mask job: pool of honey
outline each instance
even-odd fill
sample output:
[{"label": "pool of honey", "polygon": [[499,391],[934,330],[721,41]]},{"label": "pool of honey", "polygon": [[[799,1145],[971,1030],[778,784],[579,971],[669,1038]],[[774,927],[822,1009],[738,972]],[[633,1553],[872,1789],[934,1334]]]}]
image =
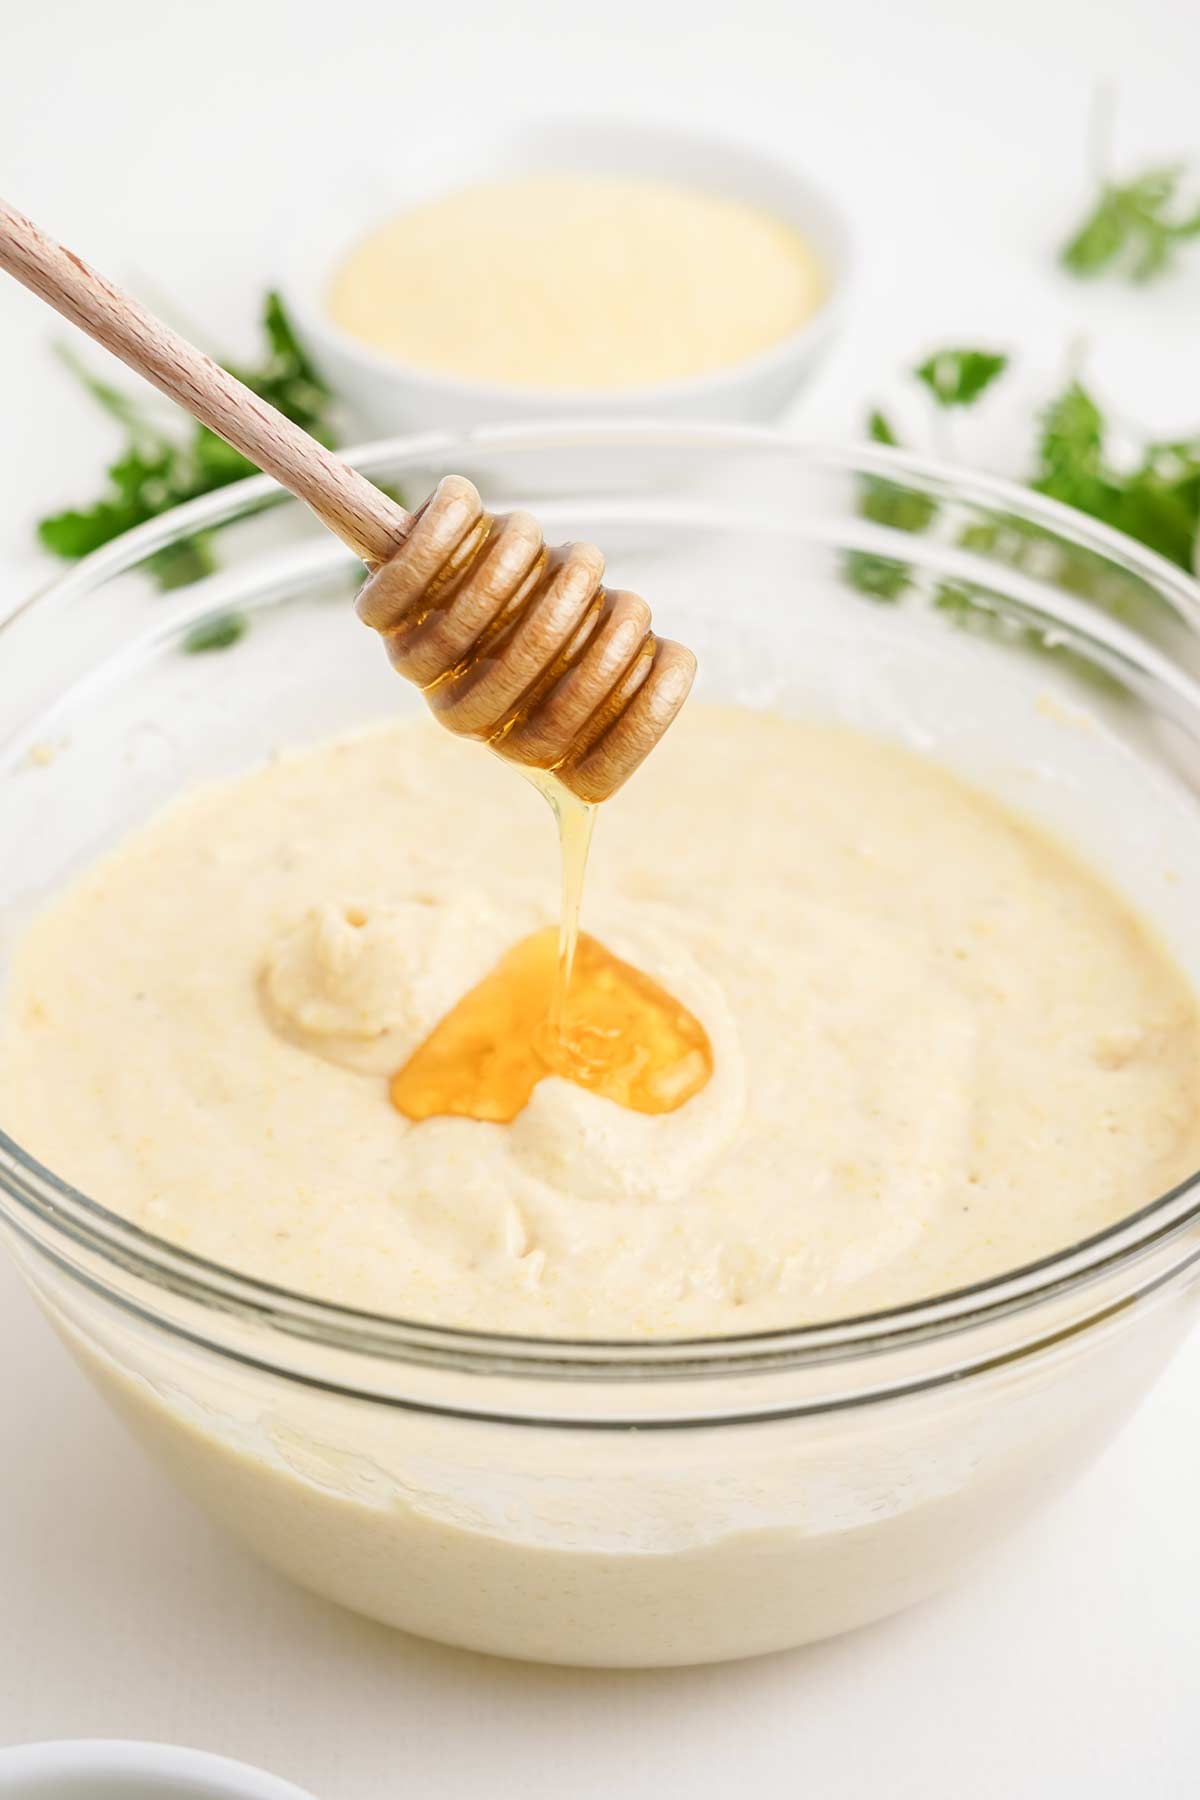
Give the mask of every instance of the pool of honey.
[{"label": "pool of honey", "polygon": [[639,1113],[673,1112],[705,1086],[712,1072],[712,1049],[705,1027],[660,984],[578,928],[594,808],[583,804],[544,775],[534,777],[558,818],[563,877],[561,925],[534,932],[514,945],[487,976],[457,1002],[391,1080],[391,1100],[398,1111],[414,1121],[447,1114],[506,1124],[520,1114],[541,1079],[556,1075]]}]

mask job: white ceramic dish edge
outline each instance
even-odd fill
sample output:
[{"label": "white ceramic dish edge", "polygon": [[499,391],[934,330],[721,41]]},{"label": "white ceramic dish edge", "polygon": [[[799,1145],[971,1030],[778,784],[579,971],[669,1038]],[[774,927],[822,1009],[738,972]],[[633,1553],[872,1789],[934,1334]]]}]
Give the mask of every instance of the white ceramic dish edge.
[{"label": "white ceramic dish edge", "polygon": [[[851,227],[842,209],[808,176],[750,144],[694,130],[631,122],[547,120],[480,129],[473,135],[423,141],[419,150],[384,170],[377,166],[332,176],[327,191],[309,196],[302,233],[289,223],[280,287],[297,326],[321,368],[364,425],[378,431],[468,427],[490,422],[577,416],[624,418],[644,415],[753,422],[777,416],[829,345],[843,314],[854,262]],[[339,262],[367,229],[406,206],[474,180],[494,180],[547,170],[651,176],[697,186],[762,206],[796,226],[812,241],[829,274],[829,292],[816,313],[799,329],[753,358],[686,380],[609,391],[523,387],[477,382],[400,363],[360,342],[334,324],[325,311],[323,294]]]},{"label": "white ceramic dish edge", "polygon": [[115,1800],[118,1793],[126,1800],[316,1800],[312,1794],[261,1769],[209,1753],[178,1746],[113,1739],[45,1741],[0,1750],[0,1798],[16,1800]]}]

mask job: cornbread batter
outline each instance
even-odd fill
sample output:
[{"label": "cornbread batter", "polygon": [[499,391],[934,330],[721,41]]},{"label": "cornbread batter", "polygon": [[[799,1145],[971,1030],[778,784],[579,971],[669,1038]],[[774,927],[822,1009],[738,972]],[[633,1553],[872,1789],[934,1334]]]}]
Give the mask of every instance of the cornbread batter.
[{"label": "cornbread batter", "polygon": [[372,232],[353,250],[331,285],[326,304],[331,318],[349,334],[407,363],[475,380],[542,387],[606,389],[681,379],[724,367],[761,352],[801,327],[825,298],[826,277],[814,250],[790,224],[744,203],[659,180],[545,175],[462,189],[405,211]]},{"label": "cornbread batter", "polygon": [[583,920],[590,934],[665,986],[702,1023],[712,1047],[712,1079],[677,1111],[645,1116],[557,1078],[543,1080],[511,1125],[438,1117],[413,1124],[389,1104],[388,1081],[443,1016],[521,938],[557,916],[553,834],[542,801],[505,766],[427,723],[396,725],[285,757],[233,783],[196,792],[94,869],[34,923],[15,962],[0,1039],[2,1124],[42,1161],[102,1202],[199,1254],[318,1296],[427,1320],[538,1334],[637,1338],[741,1332],[872,1310],[957,1287],[1060,1248],[1131,1212],[1192,1170],[1199,1158],[1200,1022],[1184,980],[1121,901],[1068,853],[929,761],[846,730],[694,705],[601,820]]}]

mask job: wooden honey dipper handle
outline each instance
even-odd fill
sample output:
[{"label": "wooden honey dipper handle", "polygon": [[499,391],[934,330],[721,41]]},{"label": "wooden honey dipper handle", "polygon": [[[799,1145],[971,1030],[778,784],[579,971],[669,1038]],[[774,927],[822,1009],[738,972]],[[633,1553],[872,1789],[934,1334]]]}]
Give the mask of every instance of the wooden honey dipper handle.
[{"label": "wooden honey dipper handle", "polygon": [[185,339],[0,199],[0,266],[298,497],[374,572],[358,599],[359,616],[383,635],[394,667],[421,687],[435,715],[449,730],[480,739],[514,762],[555,770],[566,787],[588,801],[604,800],[633,772],[670,725],[687,695],[696,667],[691,651],[651,633],[649,608],[635,596],[602,588],[603,556],[592,546],[578,543],[550,553],[529,514],[487,515],[471,482],[448,476],[416,515],[408,512]]},{"label": "wooden honey dipper handle", "polygon": [[350,466],[214,362],[210,357],[114,286],[0,198],[0,266],[298,497],[371,568],[385,562],[403,542],[411,516]]}]

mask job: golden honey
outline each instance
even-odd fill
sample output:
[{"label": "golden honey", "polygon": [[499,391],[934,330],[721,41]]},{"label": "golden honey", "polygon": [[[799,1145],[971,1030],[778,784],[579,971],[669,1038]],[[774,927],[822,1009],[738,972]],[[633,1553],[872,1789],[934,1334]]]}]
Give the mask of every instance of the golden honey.
[{"label": "golden honey", "polygon": [[559,995],[559,931],[549,926],[522,939],[436,1026],[392,1080],[391,1099],[397,1109],[413,1121],[448,1114],[504,1123],[517,1117],[544,1076],[557,1075],[634,1111],[651,1114],[676,1110],[704,1086],[712,1073],[712,1049],[704,1026],[659,984],[586,933],[579,933],[566,994]]}]

